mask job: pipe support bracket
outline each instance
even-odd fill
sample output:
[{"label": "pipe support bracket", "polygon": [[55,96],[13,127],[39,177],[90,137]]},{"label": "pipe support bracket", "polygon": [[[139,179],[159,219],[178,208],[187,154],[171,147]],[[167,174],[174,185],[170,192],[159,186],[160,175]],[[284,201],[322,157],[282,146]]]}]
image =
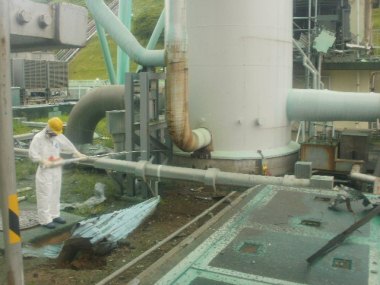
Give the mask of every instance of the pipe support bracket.
[{"label": "pipe support bracket", "polygon": [[205,185],[212,186],[215,192],[216,190],[216,178],[220,170],[216,168],[209,168],[205,173],[205,179],[204,181]]},{"label": "pipe support bracket", "polygon": [[145,170],[147,165],[150,164],[148,161],[140,161],[138,162],[137,162],[135,170],[135,176],[141,177],[142,178],[145,183],[146,181],[146,172]]}]

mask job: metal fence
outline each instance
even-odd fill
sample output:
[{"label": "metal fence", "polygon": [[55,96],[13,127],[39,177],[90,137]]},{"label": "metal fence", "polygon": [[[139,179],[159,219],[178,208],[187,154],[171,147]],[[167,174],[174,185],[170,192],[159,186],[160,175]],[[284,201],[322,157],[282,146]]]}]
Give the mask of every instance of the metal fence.
[{"label": "metal fence", "polygon": [[69,100],[77,101],[78,100],[93,88],[110,85],[109,84],[111,83],[107,80],[70,80],[69,82],[68,95],[66,99]]}]

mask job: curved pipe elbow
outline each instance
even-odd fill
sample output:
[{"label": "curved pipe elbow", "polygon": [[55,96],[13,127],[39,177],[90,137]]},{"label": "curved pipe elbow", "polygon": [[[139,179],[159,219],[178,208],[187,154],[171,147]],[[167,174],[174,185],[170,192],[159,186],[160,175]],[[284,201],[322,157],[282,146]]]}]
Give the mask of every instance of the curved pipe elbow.
[{"label": "curved pipe elbow", "polygon": [[142,47],[136,39],[120,20],[116,17],[103,0],[86,0],[86,5],[96,21],[101,25],[119,46],[122,50],[128,54],[131,59],[132,59],[142,66],[165,66],[165,58],[163,50],[148,50]]},{"label": "curved pipe elbow", "polygon": [[[197,128],[199,129],[192,130],[188,129],[188,131],[174,133],[169,130],[173,143],[184,152],[192,152],[206,147],[210,145],[212,139],[211,134],[208,129],[204,128]],[[180,134],[182,135],[177,135]]]},{"label": "curved pipe elbow", "polygon": [[189,95],[188,80],[187,51],[187,37],[186,32],[187,28],[186,7],[186,0],[165,0],[166,14],[165,47],[167,64],[166,71],[167,75],[166,86],[166,114],[169,133],[174,144],[183,151],[188,152],[192,152],[211,145],[211,133],[205,128],[199,128],[191,131],[189,116],[189,104],[188,99]]},{"label": "curved pipe elbow", "polygon": [[117,110],[121,110],[125,109],[124,100],[124,95],[125,89],[124,85],[112,85],[110,86],[100,87],[92,90],[81,98],[70,113],[65,132],[65,135],[75,144],[81,144],[92,143],[94,131],[99,121],[105,117],[106,111]]},{"label": "curved pipe elbow", "polygon": [[[205,128],[200,128],[193,130],[191,130],[189,118],[188,101],[188,75],[185,57],[183,53],[179,60],[168,60],[166,88],[166,113],[168,129],[169,133],[174,144],[183,151],[188,152],[192,152],[205,147],[211,144],[211,132]],[[177,54],[174,51],[173,54]]]},{"label": "curved pipe elbow", "polygon": [[199,129],[192,130],[193,137],[196,137],[197,145],[196,143],[197,149],[198,149],[206,147],[210,145],[211,143],[212,138],[211,134],[209,130],[205,128],[197,128]]}]

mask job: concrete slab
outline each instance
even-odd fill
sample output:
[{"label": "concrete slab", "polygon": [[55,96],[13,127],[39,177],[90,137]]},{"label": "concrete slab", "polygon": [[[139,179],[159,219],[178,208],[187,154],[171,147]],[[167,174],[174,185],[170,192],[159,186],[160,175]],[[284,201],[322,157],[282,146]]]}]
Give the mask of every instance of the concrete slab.
[{"label": "concrete slab", "polygon": [[[21,230],[21,236],[23,244],[29,244],[44,240],[63,233],[69,231],[75,224],[84,219],[84,217],[72,214],[67,212],[61,211],[61,216],[65,219],[67,223],[62,225],[60,224],[54,229],[48,229],[43,227],[39,225]],[[36,205],[27,201],[24,201],[19,203],[20,210],[22,213],[22,210],[36,210]],[[0,240],[0,249],[3,250],[4,248],[4,240],[2,237]],[[3,231],[0,231],[0,234],[3,235]]]},{"label": "concrete slab", "polygon": [[379,284],[380,263],[378,262],[380,254],[380,216],[376,217],[354,233],[339,246],[311,265],[305,260],[328,242],[333,237],[347,228],[367,213],[372,207],[364,207],[359,201],[352,204],[355,216],[347,210],[344,203],[335,211],[328,209],[329,202],[336,196],[336,192],[330,191],[274,186],[259,186],[250,190],[247,196],[221,215],[217,216],[134,279],[128,284],[185,284],[198,285],[257,284],[281,284],[285,285],[308,284],[350,285],[365,284]]}]

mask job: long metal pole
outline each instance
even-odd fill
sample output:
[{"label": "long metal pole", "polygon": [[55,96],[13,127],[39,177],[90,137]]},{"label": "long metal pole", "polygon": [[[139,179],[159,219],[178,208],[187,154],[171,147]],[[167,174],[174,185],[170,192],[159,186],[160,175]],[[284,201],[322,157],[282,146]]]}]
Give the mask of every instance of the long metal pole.
[{"label": "long metal pole", "polygon": [[2,137],[0,144],[0,194],[3,229],[5,248],[6,270],[7,273],[5,277],[9,285],[20,285],[24,284],[23,264],[22,258],[21,239],[19,225],[19,212],[16,187],[15,160],[13,147],[12,110],[12,101],[10,92],[11,88],[10,69],[10,54],[9,15],[8,13],[9,9],[9,0],[0,0],[0,133]]}]

